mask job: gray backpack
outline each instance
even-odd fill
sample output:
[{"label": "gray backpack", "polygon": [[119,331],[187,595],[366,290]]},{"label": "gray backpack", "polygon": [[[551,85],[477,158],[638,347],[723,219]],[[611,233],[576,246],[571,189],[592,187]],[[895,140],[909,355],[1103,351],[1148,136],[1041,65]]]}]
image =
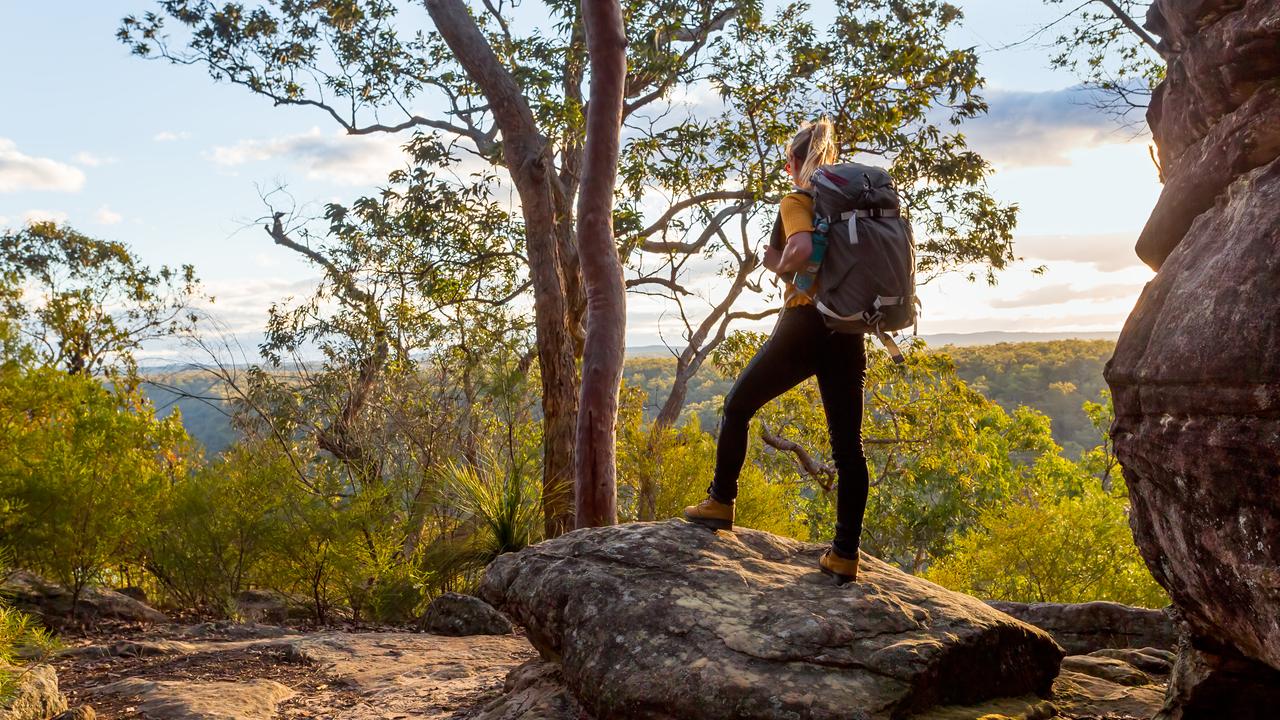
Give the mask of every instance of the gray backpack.
[{"label": "gray backpack", "polygon": [[[796,286],[809,294],[816,275],[817,291],[812,300],[829,328],[842,333],[874,333],[889,351],[895,362],[904,362],[900,350],[888,333],[916,325],[919,302],[915,294],[915,256],[913,232],[908,221],[901,214],[901,200],[885,169],[851,162],[818,167],[812,177],[814,208],[813,252],[807,268],[797,273]],[[782,233],[780,225],[775,225],[775,235]]]}]

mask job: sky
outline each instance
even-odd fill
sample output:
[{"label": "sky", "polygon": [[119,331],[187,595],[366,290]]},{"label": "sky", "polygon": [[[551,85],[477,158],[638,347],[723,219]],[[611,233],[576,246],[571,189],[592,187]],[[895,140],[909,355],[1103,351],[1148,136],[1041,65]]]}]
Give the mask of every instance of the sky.
[{"label": "sky", "polygon": [[[308,293],[319,275],[290,251],[274,246],[261,228],[263,190],[285,183],[298,202],[317,210],[325,202],[351,200],[376,188],[401,161],[400,137],[344,137],[320,110],[277,107],[241,88],[213,82],[203,70],[135,58],[113,37],[122,16],[153,8],[147,0],[65,0],[38,3],[0,0],[0,93],[7,111],[0,116],[0,228],[15,228],[35,219],[57,219],[92,235],[125,242],[150,265],[192,263],[215,301],[209,309],[218,323],[250,348],[259,341],[269,304]],[[1048,51],[1034,43],[1005,49],[1053,17],[1052,9],[1024,0],[1013,13],[1006,0],[958,0],[966,19],[953,38],[954,45],[978,47],[990,113],[964,127],[971,146],[996,166],[989,185],[996,199],[1021,207],[1014,250],[1022,259],[999,275],[997,286],[968,282],[961,273],[942,277],[922,286],[921,334],[1009,331],[1076,332],[1118,330],[1152,272],[1138,261],[1131,248],[1161,188],[1148,153],[1149,138],[1090,108],[1071,74],[1048,68]],[[629,306],[627,343],[632,346],[678,341],[679,325],[660,305],[634,297]],[[151,348],[154,358],[182,359],[180,349]],[[711,290],[715,281],[709,277],[698,286]]]}]

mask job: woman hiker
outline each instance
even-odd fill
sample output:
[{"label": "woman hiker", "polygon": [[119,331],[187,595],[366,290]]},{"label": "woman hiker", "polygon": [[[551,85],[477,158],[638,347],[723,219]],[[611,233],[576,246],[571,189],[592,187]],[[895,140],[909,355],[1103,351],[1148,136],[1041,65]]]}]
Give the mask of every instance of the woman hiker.
[{"label": "woman hiker", "polygon": [[[869,476],[861,438],[864,375],[866,362],[863,335],[828,330],[810,295],[786,281],[784,307],[771,336],[752,358],[726,397],[713,477],[706,500],[684,509],[685,519],[715,529],[732,530],[738,477],[746,455],[749,419],[766,403],[816,374],[827,421],[833,454],[838,473],[837,519],[833,544],[820,558],[820,569],[843,584],[857,578],[860,533],[869,489]],[[814,214],[810,178],[818,167],[836,162],[837,147],[832,124],[825,118],[801,128],[786,147],[786,168],[798,190],[782,198],[779,212],[784,244],[772,239],[764,257],[765,267],[781,275],[803,269],[810,257]]]}]

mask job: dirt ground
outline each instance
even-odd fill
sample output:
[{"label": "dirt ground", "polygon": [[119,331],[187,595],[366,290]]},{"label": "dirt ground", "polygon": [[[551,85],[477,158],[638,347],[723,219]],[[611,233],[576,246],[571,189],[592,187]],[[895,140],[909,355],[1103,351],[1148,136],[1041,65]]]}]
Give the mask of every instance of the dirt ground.
[{"label": "dirt ground", "polygon": [[398,631],[323,630],[299,633],[279,628],[230,626],[221,631],[204,627],[116,627],[91,631],[71,640],[68,647],[54,662],[61,687],[71,706],[90,705],[102,719],[225,718],[428,718],[432,720],[463,720],[500,694],[507,672],[537,655],[521,635],[454,638]]}]

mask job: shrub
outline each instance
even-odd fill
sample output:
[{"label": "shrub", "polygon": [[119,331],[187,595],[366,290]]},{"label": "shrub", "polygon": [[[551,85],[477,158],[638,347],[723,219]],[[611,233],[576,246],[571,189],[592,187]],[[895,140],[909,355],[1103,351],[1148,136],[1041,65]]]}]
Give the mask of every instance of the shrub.
[{"label": "shrub", "polygon": [[109,566],[137,563],[166,489],[184,473],[189,442],[177,415],[157,420],[151,407],[139,394],[126,388],[110,389],[94,378],[47,368],[28,369],[12,361],[0,366],[0,485],[0,499],[18,510],[5,528],[15,564],[47,574],[71,589],[76,600],[85,585],[98,579]]},{"label": "shrub", "polygon": [[1111,495],[1095,485],[1088,485],[1081,494],[1042,499],[1033,498],[983,512],[976,526],[956,540],[954,551],[929,569],[925,577],[947,587],[987,599],[1026,602],[1079,602],[1105,600],[1146,607],[1160,607],[1168,604],[1168,596],[1153,579],[1138,552],[1129,529],[1124,498]]}]

